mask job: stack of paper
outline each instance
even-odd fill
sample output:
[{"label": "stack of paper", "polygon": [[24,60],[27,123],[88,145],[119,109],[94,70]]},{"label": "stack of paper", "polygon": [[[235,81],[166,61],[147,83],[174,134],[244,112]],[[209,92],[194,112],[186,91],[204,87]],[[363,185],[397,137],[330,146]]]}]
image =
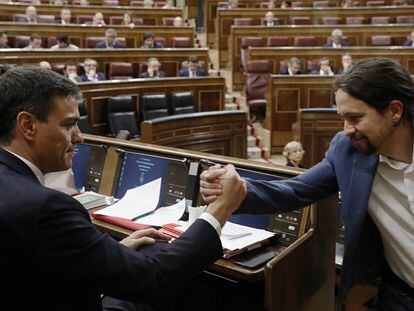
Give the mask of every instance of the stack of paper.
[{"label": "stack of paper", "polygon": [[86,209],[90,209],[103,206],[109,205],[113,203],[113,197],[110,197],[103,195],[90,191],[74,196],[74,198],[80,202],[85,208]]}]

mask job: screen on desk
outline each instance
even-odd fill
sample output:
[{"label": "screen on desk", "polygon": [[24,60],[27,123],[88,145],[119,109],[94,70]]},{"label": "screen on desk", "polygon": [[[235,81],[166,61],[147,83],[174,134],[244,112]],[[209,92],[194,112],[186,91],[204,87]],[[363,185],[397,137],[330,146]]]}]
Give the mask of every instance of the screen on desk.
[{"label": "screen on desk", "polygon": [[176,203],[185,197],[185,193],[188,175],[188,168],[185,159],[176,159],[140,153],[125,152],[120,169],[118,182],[115,197],[122,198],[128,189],[134,188],[162,177],[160,196],[158,207],[171,205]]},{"label": "screen on desk", "polygon": [[[232,215],[229,220],[230,221],[235,223],[252,227],[260,229],[267,229],[268,227],[270,215],[253,215],[241,214],[239,215]],[[273,180],[278,179],[278,177],[270,174],[256,172],[244,169],[237,168],[237,171],[242,178],[247,178],[255,180]]]}]

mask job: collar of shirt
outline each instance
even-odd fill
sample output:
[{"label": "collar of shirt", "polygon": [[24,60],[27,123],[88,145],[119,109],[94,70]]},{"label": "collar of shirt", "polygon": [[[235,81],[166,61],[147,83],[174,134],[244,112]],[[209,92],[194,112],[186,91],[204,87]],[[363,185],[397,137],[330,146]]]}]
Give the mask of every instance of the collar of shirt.
[{"label": "collar of shirt", "polygon": [[[405,163],[400,161],[394,160],[386,156],[380,154],[379,157],[379,162],[388,164],[391,168],[398,170],[404,171],[407,173],[413,172],[414,170],[414,152],[413,150],[412,160],[411,164]],[[414,147],[413,145],[413,149],[414,151]]]},{"label": "collar of shirt", "polygon": [[341,44],[337,44],[333,43],[333,48],[340,48],[341,46]]},{"label": "collar of shirt", "polygon": [[18,158],[26,164],[33,172],[38,179],[41,185],[45,185],[44,175],[43,174],[40,170],[39,168],[29,161],[21,156],[5,148],[3,149],[12,154]]}]

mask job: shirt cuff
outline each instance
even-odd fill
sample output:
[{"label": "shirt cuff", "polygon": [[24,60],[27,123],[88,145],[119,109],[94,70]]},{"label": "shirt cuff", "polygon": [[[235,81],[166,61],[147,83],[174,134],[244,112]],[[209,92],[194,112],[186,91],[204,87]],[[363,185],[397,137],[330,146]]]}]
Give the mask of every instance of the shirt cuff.
[{"label": "shirt cuff", "polygon": [[205,212],[199,216],[199,219],[202,219],[209,223],[216,231],[219,237],[221,236],[221,225],[216,218],[209,213]]}]

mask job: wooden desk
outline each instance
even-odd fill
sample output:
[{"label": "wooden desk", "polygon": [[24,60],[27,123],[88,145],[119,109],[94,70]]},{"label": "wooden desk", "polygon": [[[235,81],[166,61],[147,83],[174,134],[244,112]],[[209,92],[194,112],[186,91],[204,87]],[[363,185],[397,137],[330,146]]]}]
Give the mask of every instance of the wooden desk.
[{"label": "wooden desk", "polygon": [[216,154],[241,158],[247,158],[247,114],[243,111],[216,111],[212,112],[195,113],[175,115],[141,122],[141,142],[167,146]]},{"label": "wooden desk", "polygon": [[143,44],[143,38],[145,33],[152,32],[155,37],[162,37],[166,39],[166,47],[171,47],[173,37],[188,37],[190,40],[192,45],[194,45],[194,36],[195,32],[193,27],[186,26],[184,27],[158,26],[137,26],[133,29],[122,26],[111,26],[101,27],[74,25],[36,24],[5,22],[0,22],[0,29],[6,30],[9,38],[9,45],[14,47],[14,38],[19,35],[28,35],[35,33],[43,37],[44,47],[48,37],[56,36],[61,33],[68,34],[71,42],[81,48],[86,47],[86,37],[104,37],[105,30],[109,28],[115,28],[119,37],[124,37],[128,48],[140,48]]},{"label": "wooden desk", "polygon": [[[359,46],[357,47],[346,47],[338,49],[315,47],[251,47],[248,51],[248,60],[269,60],[271,64],[273,74],[278,74],[280,71],[280,62],[295,56],[301,60],[303,70],[307,72],[307,62],[316,60],[325,57],[329,58],[332,70],[336,73],[342,68],[342,54],[349,53],[352,57],[354,61],[370,57],[381,56],[397,60],[412,74],[414,74],[414,50],[410,47],[402,47],[398,46],[388,47],[373,47]],[[241,73],[239,69],[239,58],[235,56],[232,62],[232,66],[233,84],[235,89],[241,89],[245,84],[245,78]]]},{"label": "wooden desk", "polygon": [[165,49],[116,49],[112,50],[104,49],[57,50],[53,51],[47,49],[32,51],[24,51],[20,49],[4,49],[0,50],[0,63],[4,63],[22,65],[36,65],[41,61],[47,59],[52,65],[59,64],[64,64],[68,61],[72,62],[76,64],[81,63],[87,58],[94,58],[98,63],[98,71],[105,72],[107,64],[111,62],[129,62],[135,64],[146,62],[151,57],[157,57],[161,63],[163,69],[166,73],[167,77],[173,77],[177,76],[182,65],[182,62],[187,60],[189,56],[197,56],[199,60],[208,64],[208,49],[184,48],[169,48]]},{"label": "wooden desk", "polygon": [[[144,24],[149,25],[163,25],[162,18],[165,17],[171,17],[182,16],[182,9],[145,8],[125,6],[119,6],[115,7],[98,5],[82,6],[72,5],[64,6],[70,9],[72,14],[72,19],[75,21],[77,15],[89,15],[93,16],[96,12],[101,12],[104,16],[106,23],[109,24],[109,16],[122,16],[127,11],[131,11],[135,17],[143,18]],[[20,3],[0,3],[0,21],[13,21],[13,14],[25,14],[25,11],[28,4]],[[60,15],[61,6],[59,6],[44,4],[39,5],[35,5],[38,15],[54,15],[57,19]]]},{"label": "wooden desk", "polygon": [[[279,20],[280,25],[290,25],[292,17],[301,16],[309,16],[313,25],[321,25],[314,30],[315,26],[305,25],[299,25],[291,27],[265,27],[239,26],[235,27],[243,30],[234,32],[234,38],[228,39],[233,28],[234,18],[248,17],[253,18],[253,26],[260,26],[261,20],[268,10],[264,9],[250,9],[218,10],[216,40],[218,43],[220,64],[227,62],[227,51],[231,45],[238,54],[240,45],[234,45],[235,38],[245,36],[284,36],[293,37],[298,35],[309,36],[319,33],[317,44],[322,46],[330,35],[332,30],[336,28],[342,29],[345,36],[349,37],[352,44],[356,46],[360,46],[367,45],[366,40],[369,36],[382,34],[397,35],[402,37],[395,43],[397,45],[401,43],[411,31],[407,30],[404,34],[398,31],[400,25],[384,25],[372,26],[368,24],[362,25],[332,25],[322,26],[322,18],[331,16],[340,17],[345,21],[345,17],[357,16],[361,16],[365,18],[366,23],[369,23],[371,18],[375,16],[389,16],[394,19],[396,16],[407,15],[407,10],[412,10],[414,7],[405,7],[351,8],[344,9],[340,8],[318,8],[312,9],[308,8],[280,10],[280,9],[271,10]],[[413,28],[413,25],[405,25],[406,29]],[[321,34],[324,33],[323,41],[321,41]],[[268,28],[267,32],[262,28]],[[243,28],[247,29],[246,33]]]},{"label": "wooden desk", "polygon": [[167,104],[171,101],[171,93],[176,92],[192,92],[196,110],[198,112],[223,110],[225,102],[225,93],[226,89],[224,77],[214,77],[180,78],[176,78],[141,79],[102,81],[97,83],[92,82],[80,83],[79,85],[86,103],[89,119],[93,133],[100,135],[104,135],[108,133],[107,115],[107,99],[116,96],[128,95],[132,96],[136,104],[137,112],[140,111],[140,100],[143,94],[166,94]]}]

